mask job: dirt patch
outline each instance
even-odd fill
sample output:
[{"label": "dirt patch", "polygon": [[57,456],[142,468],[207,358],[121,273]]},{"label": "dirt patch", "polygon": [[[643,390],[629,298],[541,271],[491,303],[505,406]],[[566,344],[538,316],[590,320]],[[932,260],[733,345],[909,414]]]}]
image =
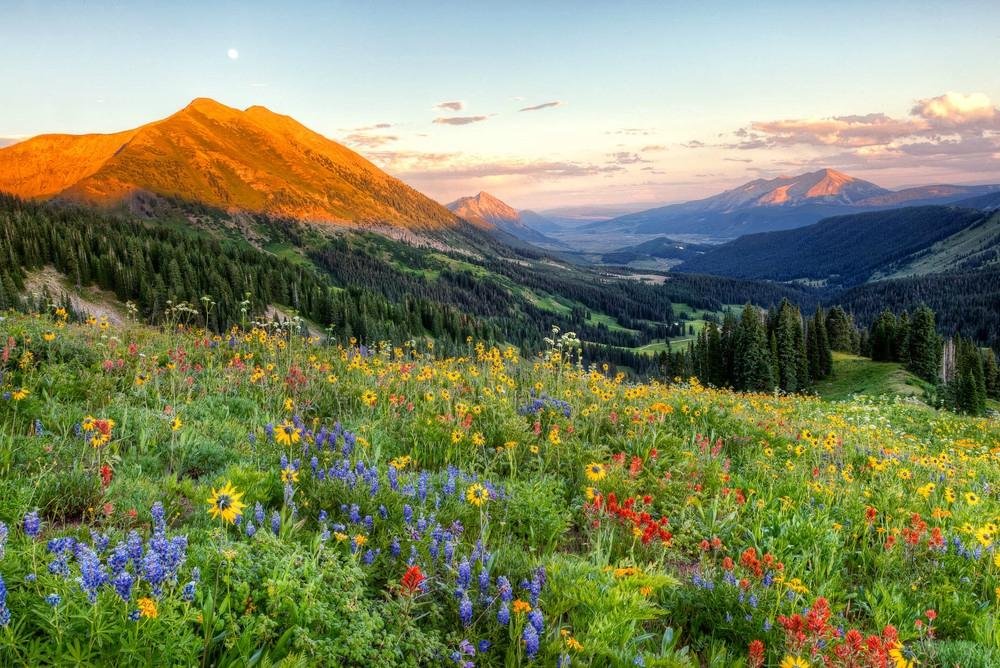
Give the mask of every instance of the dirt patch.
[{"label": "dirt patch", "polygon": [[40,298],[47,292],[50,298],[58,301],[62,299],[63,295],[67,295],[74,311],[91,315],[97,318],[105,318],[112,324],[119,325],[125,321],[124,308],[113,293],[101,289],[95,286],[87,286],[79,290],[61,273],[53,267],[47,266],[40,270],[29,273],[25,283],[25,292],[29,297]]}]

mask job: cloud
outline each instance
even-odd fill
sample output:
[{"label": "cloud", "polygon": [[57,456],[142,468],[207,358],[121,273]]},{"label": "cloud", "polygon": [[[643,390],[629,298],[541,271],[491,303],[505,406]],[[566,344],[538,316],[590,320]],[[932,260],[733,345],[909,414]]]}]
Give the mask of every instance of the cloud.
[{"label": "cloud", "polygon": [[488,161],[479,163],[448,166],[439,171],[439,175],[444,175],[453,179],[483,178],[501,176],[521,176],[557,178],[584,176],[613,173],[623,171],[622,167],[615,165],[597,165],[568,161]]},{"label": "cloud", "polygon": [[358,132],[350,134],[344,138],[345,142],[352,145],[368,148],[375,148],[397,141],[400,137],[393,135],[373,135]]},{"label": "cloud", "polygon": [[768,121],[757,121],[732,133],[737,140],[723,146],[745,150],[799,145],[853,149],[926,141],[955,144],[954,138],[985,137],[1000,132],[1000,110],[982,93],[965,94],[950,92],[939,96],[917,101],[908,117],[894,118],[882,112],[807,119],[787,119]]},{"label": "cloud", "polygon": [[614,135],[644,136],[652,135],[654,130],[645,128],[622,128],[621,129],[605,132],[605,134]]},{"label": "cloud", "polygon": [[610,154],[610,159],[609,164],[626,165],[651,162],[643,158],[634,152],[623,151]]},{"label": "cloud", "polygon": [[475,123],[487,120],[488,116],[482,115],[475,116],[465,116],[439,117],[434,119],[433,123],[438,124],[453,125],[457,126]]},{"label": "cloud", "polygon": [[694,148],[692,149],[702,148],[706,146],[706,144],[699,140],[691,140],[681,145],[687,148]]},{"label": "cloud", "polygon": [[973,93],[968,95],[952,92],[948,92],[940,96],[918,101],[911,111],[912,115],[921,117],[931,122],[934,126],[959,128],[973,126],[1000,129],[1000,110],[994,107],[989,98],[984,93]]},{"label": "cloud", "polygon": [[527,112],[540,110],[548,108],[557,107],[562,105],[562,101],[552,101],[526,107],[519,109],[519,112]]},{"label": "cloud", "polygon": [[639,152],[657,152],[664,151],[668,150],[665,145],[646,145],[641,148]]},{"label": "cloud", "polygon": [[465,103],[462,101],[446,101],[436,104],[435,108],[444,110],[459,111],[463,110],[465,107]]}]

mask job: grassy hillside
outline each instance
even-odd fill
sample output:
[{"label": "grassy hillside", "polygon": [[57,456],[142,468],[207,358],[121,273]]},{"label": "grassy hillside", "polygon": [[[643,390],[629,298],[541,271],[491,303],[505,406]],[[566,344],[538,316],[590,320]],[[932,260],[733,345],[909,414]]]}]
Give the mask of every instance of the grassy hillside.
[{"label": "grassy hillside", "polygon": [[913,255],[905,261],[876,273],[873,278],[901,278],[954,271],[967,271],[1000,265],[1000,213],[995,213]]},{"label": "grassy hillside", "polygon": [[834,375],[829,379],[818,382],[815,389],[818,395],[829,400],[846,400],[856,395],[864,395],[874,397],[886,395],[893,396],[923,398],[926,384],[908,371],[899,363],[883,362],[874,362],[868,358],[834,351]]},{"label": "grassy hillside", "polygon": [[344,346],[300,338],[275,325],[217,335],[183,327],[73,323],[56,310],[53,315],[1,315],[0,394],[0,662],[4,665],[470,665],[492,667],[524,665],[659,666],[821,665],[825,658],[882,667],[910,657],[924,665],[995,666],[1000,660],[1000,559],[997,542],[1000,425],[898,402],[734,394],[691,385],[638,384],[575,364],[573,339],[564,337],[539,357],[521,359],[517,350],[474,342],[454,357],[441,357],[426,344]]}]

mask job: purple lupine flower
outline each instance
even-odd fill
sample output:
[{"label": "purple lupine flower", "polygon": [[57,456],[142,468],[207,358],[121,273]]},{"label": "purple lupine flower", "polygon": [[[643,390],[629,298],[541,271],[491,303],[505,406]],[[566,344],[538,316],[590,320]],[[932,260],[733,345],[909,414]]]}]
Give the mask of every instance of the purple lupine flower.
[{"label": "purple lupine flower", "polygon": [[153,504],[151,511],[153,522],[153,529],[156,534],[164,533],[166,531],[165,518],[165,511],[162,503],[158,501]]},{"label": "purple lupine flower", "polygon": [[497,587],[501,600],[506,603],[510,603],[513,599],[513,589],[509,580],[506,576],[501,575],[496,579]]},{"label": "purple lupine flower", "polygon": [[525,643],[525,648],[526,654],[529,659],[533,659],[537,655],[539,648],[539,639],[538,634],[534,626],[530,624],[524,626],[522,637]]},{"label": "purple lupine flower", "polygon": [[132,575],[127,571],[121,571],[112,581],[113,588],[121,599],[126,602],[130,600],[134,579]]},{"label": "purple lupine flower", "polygon": [[471,566],[467,560],[463,560],[459,565],[458,568],[456,580],[457,585],[462,589],[467,589],[471,580]]},{"label": "purple lupine flower", "polygon": [[34,539],[39,535],[41,528],[41,522],[37,511],[31,511],[24,516],[23,523],[23,528],[26,535],[30,538]]},{"label": "purple lupine flower", "polygon": [[473,615],[473,608],[472,601],[467,596],[463,596],[459,604],[459,616],[464,626],[468,626],[471,624]]},{"label": "purple lupine flower", "polygon": [[183,600],[187,602],[193,602],[195,598],[196,590],[196,582],[192,580],[187,583],[184,587],[181,595]]},{"label": "purple lupine flower", "polygon": [[478,577],[478,581],[481,595],[486,596],[490,586],[490,578],[489,573],[484,566],[480,571]]},{"label": "purple lupine flower", "polygon": [[544,619],[541,610],[537,608],[533,608],[528,614],[528,620],[538,633],[540,636],[544,631]]},{"label": "purple lupine flower", "polygon": [[497,622],[502,626],[508,626],[510,619],[510,611],[509,604],[505,601],[503,601],[500,606],[497,613]]}]

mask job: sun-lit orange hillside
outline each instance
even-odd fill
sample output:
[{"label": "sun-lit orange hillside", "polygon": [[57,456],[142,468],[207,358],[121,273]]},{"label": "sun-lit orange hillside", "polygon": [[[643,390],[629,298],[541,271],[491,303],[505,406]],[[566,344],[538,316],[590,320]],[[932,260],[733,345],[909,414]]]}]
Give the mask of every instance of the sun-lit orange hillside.
[{"label": "sun-lit orange hillside", "polygon": [[170,117],[129,131],[107,135],[43,135],[0,150],[0,189],[27,198],[57,198],[111,206],[139,192],[171,196],[228,210],[250,211],[305,220],[397,225],[408,228],[431,229],[456,225],[456,219],[449,211],[345,147],[306,128],[293,119],[257,106],[241,111],[201,97]]}]

